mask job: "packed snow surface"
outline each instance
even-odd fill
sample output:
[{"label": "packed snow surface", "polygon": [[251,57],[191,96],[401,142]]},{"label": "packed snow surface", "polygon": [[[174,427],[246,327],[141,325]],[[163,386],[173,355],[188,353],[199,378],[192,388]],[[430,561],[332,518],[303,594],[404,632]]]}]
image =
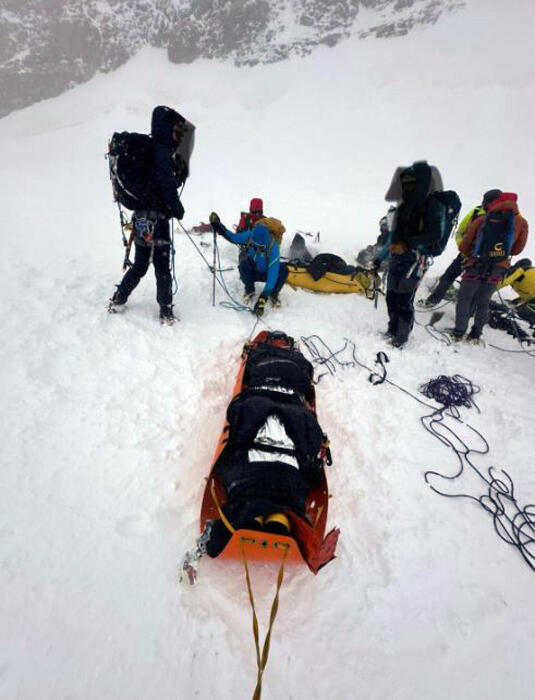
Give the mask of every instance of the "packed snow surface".
[{"label": "packed snow surface", "polygon": [[[423,157],[440,168],[446,188],[458,190],[466,212],[493,186],[518,192],[521,212],[534,224],[534,76],[529,3],[518,2],[504,14],[502,2],[474,3],[429,29],[394,41],[349,41],[303,59],[250,69],[209,61],[173,67],[158,50],[145,50],[121,69],[0,121],[3,254],[0,261],[3,357],[0,369],[2,396],[0,697],[24,699],[223,699],[251,697],[256,676],[250,614],[241,564],[202,560],[197,587],[178,586],[178,562],[197,536],[200,500],[243,346],[253,331],[254,316],[211,304],[211,274],[186,235],[175,225],[178,325],[159,327],[153,275],[150,270],[121,315],[108,316],[105,303],[120,280],[123,250],[104,157],[107,140],[114,130],[148,131],[152,107],[168,103],[198,126],[191,176],[183,195],[188,229],[215,209],[230,227],[253,195],[263,197],[266,211],[286,223],[286,244],[297,229],[322,234],[315,248],[353,260],[359,249],[374,241],[393,168]],[[318,416],[332,443],[330,524],[342,528],[337,558],[317,575],[289,568],[282,589],[262,697],[397,700],[533,699],[534,574],[518,552],[496,536],[491,517],[473,501],[441,498],[423,480],[428,468],[454,475],[458,465],[452,452],[422,429],[419,418],[427,409],[394,387],[369,383],[367,370],[345,368],[317,385]],[[535,502],[533,458],[533,356],[491,348],[520,349],[512,337],[487,328],[487,347],[448,347],[426,333],[423,312],[404,351],[390,350],[378,333],[386,327],[386,308],[357,295],[325,296],[284,288],[281,310],[269,310],[255,329],[280,329],[297,338],[318,333],[334,351],[352,338],[360,360],[372,368],[378,350],[389,352],[388,377],[411,392],[438,374],[463,374],[481,387],[476,409],[461,409],[461,416],[489,439],[490,455],[473,457],[483,473],[491,464],[509,470],[520,506]],[[277,570],[256,565],[252,576],[264,630]],[[452,242],[422,283],[420,296],[456,253]],[[237,248],[221,241],[223,265],[236,266]],[[241,296],[237,269],[224,273],[232,295]],[[473,478],[462,486],[478,497],[485,491]],[[451,324],[453,306],[448,305],[443,324]],[[212,246],[210,234],[193,239]],[[535,255],[532,238],[524,254]],[[212,247],[199,248],[211,261]]]}]

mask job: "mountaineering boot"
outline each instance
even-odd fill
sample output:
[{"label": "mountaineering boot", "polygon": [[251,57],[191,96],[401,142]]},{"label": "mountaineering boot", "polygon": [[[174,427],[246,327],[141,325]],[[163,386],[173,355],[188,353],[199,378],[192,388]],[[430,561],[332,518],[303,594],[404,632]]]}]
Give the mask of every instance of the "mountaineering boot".
[{"label": "mountaineering boot", "polygon": [[406,344],[408,339],[404,339],[397,337],[392,337],[391,342],[390,340],[390,345],[395,348],[402,349]]},{"label": "mountaineering boot", "polygon": [[126,300],[120,293],[118,289],[117,289],[109,301],[108,308],[108,313],[116,313],[122,311],[125,304]]},{"label": "mountaineering boot", "polygon": [[464,333],[460,333],[454,329],[448,329],[444,331],[445,336],[446,336],[454,343],[456,343],[460,342],[463,338]]},{"label": "mountaineering boot", "polygon": [[269,299],[271,304],[273,308],[280,308],[282,304],[280,300],[277,295],[270,295]]},{"label": "mountaineering boot", "polygon": [[172,304],[168,305],[160,305],[160,313],[159,315],[161,325],[170,325],[170,326],[174,324],[176,320],[175,316],[173,312],[173,305]]},{"label": "mountaineering boot", "polygon": [[244,295],[243,296],[243,303],[246,305],[250,305],[254,297],[254,291],[245,291]]},{"label": "mountaineering boot", "polygon": [[465,339],[469,344],[476,345],[484,345],[484,342],[477,333],[474,333],[473,329],[472,329]]}]

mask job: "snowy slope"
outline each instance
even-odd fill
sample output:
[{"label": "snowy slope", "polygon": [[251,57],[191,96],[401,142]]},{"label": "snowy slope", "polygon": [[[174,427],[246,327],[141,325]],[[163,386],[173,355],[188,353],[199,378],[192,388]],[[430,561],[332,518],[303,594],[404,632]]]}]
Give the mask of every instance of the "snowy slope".
[{"label": "snowy slope", "polygon": [[[133,295],[123,316],[108,317],[105,304],[120,276],[122,245],[103,155],[108,137],[115,129],[146,130],[154,104],[175,105],[198,126],[198,139],[184,201],[188,227],[216,209],[230,225],[252,195],[264,196],[266,210],[283,219],[288,229],[321,230],[321,249],[350,257],[376,237],[377,222],[385,209],[383,196],[395,166],[423,157],[440,167],[446,186],[456,188],[468,210],[490,186],[516,190],[526,219],[535,221],[535,195],[532,191],[534,79],[528,28],[534,12],[520,1],[506,17],[492,11],[502,3],[477,3],[426,31],[390,42],[348,42],[297,61],[248,69],[201,60],[189,66],[169,66],[162,52],[147,49],[120,70],[0,121],[0,187],[3,209],[0,305],[3,319],[2,422],[0,613],[4,631],[0,655],[0,697],[24,699],[162,698],[250,698],[256,677],[248,602],[240,566],[203,560],[196,589],[179,588],[176,564],[196,536],[201,493],[234,379],[241,347],[254,328],[253,317],[211,305],[211,276],[183,233],[176,240],[181,322],[174,328],[159,328],[152,271]],[[332,444],[330,523],[342,527],[338,558],[315,578],[306,571],[289,571],[283,589],[265,679],[264,698],[411,699],[532,698],[533,573],[515,550],[497,538],[490,517],[472,503],[441,498],[430,491],[422,476],[426,468],[454,474],[455,458],[419,426],[423,408],[391,386],[372,386],[364,369],[346,369],[318,385],[318,413]],[[511,472],[521,506],[535,501],[532,424],[533,357],[462,345],[457,351],[438,343],[418,325],[405,352],[390,352],[389,377],[411,391],[435,375],[461,373],[483,387],[477,401],[482,414],[463,409],[463,416],[489,439],[492,454],[475,460],[482,470],[494,464]],[[386,309],[361,298],[322,297],[287,289],[282,292],[283,308],[266,316],[265,323],[297,337],[318,333],[336,350],[347,336],[356,341],[358,357],[370,367],[384,344],[377,333],[385,327]],[[263,628],[276,577],[273,569],[254,567],[254,577]],[[489,329],[484,337],[503,348],[518,349],[510,337]],[[237,250],[222,243],[223,260],[235,265]],[[455,252],[451,247],[435,265],[438,274]],[[226,276],[233,293],[241,290],[234,271]]]}]

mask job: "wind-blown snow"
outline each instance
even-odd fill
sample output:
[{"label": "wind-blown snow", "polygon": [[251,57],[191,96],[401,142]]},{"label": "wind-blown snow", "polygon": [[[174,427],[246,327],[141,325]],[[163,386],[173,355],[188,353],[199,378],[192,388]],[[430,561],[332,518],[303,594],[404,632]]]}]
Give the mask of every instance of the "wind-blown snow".
[{"label": "wind-blown snow", "polygon": [[[234,380],[241,348],[253,330],[254,317],[211,305],[211,276],[184,233],[176,233],[179,325],[159,328],[152,270],[134,293],[123,315],[107,316],[106,301],[120,279],[123,250],[103,153],[113,130],[148,131],[152,106],[170,103],[198,126],[191,178],[183,194],[187,227],[206,219],[214,208],[230,226],[252,196],[263,196],[267,212],[284,220],[290,238],[295,229],[321,231],[321,250],[352,258],[377,235],[377,221],[386,209],[383,197],[395,166],[424,157],[440,168],[446,187],[458,190],[466,212],[491,186],[517,191],[523,215],[535,222],[533,179],[534,70],[529,33],[530,5],[520,1],[504,15],[479,2],[429,29],[398,40],[347,42],[304,59],[251,69],[202,60],[189,66],[170,66],[161,51],[144,51],[120,70],[0,121],[3,256],[0,261],[3,358],[0,368],[3,417],[0,529],[2,645],[0,651],[0,696],[7,698],[247,698],[253,693],[255,668],[249,609],[241,565],[202,560],[196,588],[178,587],[177,563],[197,535],[201,494]],[[332,443],[330,523],[342,527],[337,559],[314,577],[307,571],[289,570],[283,588],[264,683],[264,698],[414,699],[532,698],[533,574],[518,552],[496,537],[490,516],[471,502],[437,497],[423,481],[425,469],[455,473],[455,457],[420,427],[421,406],[388,385],[371,386],[367,371],[347,369],[321,381],[317,389],[319,418]],[[445,347],[417,325],[406,350],[390,352],[389,377],[413,392],[431,377],[459,372],[483,387],[477,401],[482,414],[462,408],[463,417],[487,436],[492,453],[475,461],[482,470],[494,464],[510,471],[521,506],[535,501],[532,425],[533,357],[471,346]],[[359,296],[321,296],[289,289],[282,291],[283,309],[266,313],[265,323],[297,337],[318,332],[335,350],[352,337],[360,359],[371,366],[378,351],[387,349],[377,332],[385,328],[386,310]],[[264,629],[276,573],[267,566],[252,570]],[[511,337],[487,328],[484,338],[501,347],[519,349]],[[439,274],[456,252],[452,243],[427,277]],[[222,241],[223,262],[236,264],[237,249]],[[239,296],[241,288],[235,271],[225,274],[231,291]],[[535,254],[532,239],[524,253]]]}]

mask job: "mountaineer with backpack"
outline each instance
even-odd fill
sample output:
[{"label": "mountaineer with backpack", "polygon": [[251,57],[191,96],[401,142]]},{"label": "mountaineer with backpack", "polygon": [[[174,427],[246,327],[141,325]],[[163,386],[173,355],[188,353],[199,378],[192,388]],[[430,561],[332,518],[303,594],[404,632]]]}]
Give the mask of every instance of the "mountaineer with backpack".
[{"label": "mountaineer with backpack", "polygon": [[397,208],[388,240],[373,262],[377,271],[385,258],[390,254],[386,298],[389,320],[386,336],[390,338],[393,346],[400,348],[406,343],[414,323],[414,297],[419,284],[430,262],[430,258],[440,255],[444,250],[462,204],[454,191],[442,191],[442,181],[438,169],[424,161],[418,161],[408,168],[398,167],[385,197],[387,201],[402,201]]},{"label": "mountaineer with backpack", "polygon": [[[440,303],[445,296],[448,289],[462,272],[462,266],[463,256],[460,251],[442,275],[432,293],[425,299],[417,303],[424,308],[430,308]],[[488,205],[502,193],[500,189],[493,189],[484,193],[481,205],[472,208],[460,222],[455,233],[455,241],[458,248],[470,224],[477,218],[485,215]]]},{"label": "mountaineer with backpack", "polygon": [[212,212],[209,219],[214,231],[232,243],[246,247],[246,255],[239,265],[240,278],[245,286],[243,301],[248,305],[255,295],[255,281],[265,281],[264,289],[258,298],[254,307],[254,312],[259,316],[263,315],[268,297],[274,307],[280,307],[279,293],[286,280],[288,273],[287,267],[280,262],[280,255],[279,242],[285,229],[279,220],[270,218],[263,218],[256,222],[251,228],[244,231],[234,233],[225,228],[217,214]]},{"label": "mountaineer with backpack", "polygon": [[[115,197],[119,204],[133,210],[131,225],[131,241],[135,246],[134,263],[127,271],[110,300],[108,309],[112,314],[122,307],[148,269],[150,262],[154,263],[157,291],[157,299],[160,309],[160,321],[170,325],[175,321],[172,300],[171,256],[174,252],[171,243],[169,222],[172,217],[181,220],[185,213],[177,191],[189,176],[189,159],[193,146],[194,127],[177,112],[167,106],[158,106],[152,111],[151,136],[124,132],[113,134],[109,150],[110,172]],[[125,259],[125,267],[130,261]]]},{"label": "mountaineer with backpack", "polygon": [[519,254],[525,246],[528,234],[528,223],[519,213],[516,194],[504,192],[488,205],[485,216],[476,218],[470,225],[463,238],[459,248],[463,256],[463,272],[456,309],[456,321],[451,336],[455,342],[462,339],[467,329],[472,310],[475,306],[474,323],[466,340],[479,345],[482,330],[487,320],[490,300],[497,286],[503,279],[510,264],[510,257]]},{"label": "mountaineer with backpack", "polygon": [[241,212],[239,223],[236,228],[236,232],[238,233],[252,228],[258,220],[264,217],[263,208],[263,199],[255,197],[250,200],[249,212]]},{"label": "mountaineer with backpack", "polygon": [[[238,224],[234,230],[238,233],[245,231],[253,227],[258,220],[264,217],[263,208],[263,199],[255,197],[250,200],[249,211],[247,212],[242,211],[240,214],[240,219]],[[239,246],[239,265],[247,256],[247,251],[246,246]]]}]

